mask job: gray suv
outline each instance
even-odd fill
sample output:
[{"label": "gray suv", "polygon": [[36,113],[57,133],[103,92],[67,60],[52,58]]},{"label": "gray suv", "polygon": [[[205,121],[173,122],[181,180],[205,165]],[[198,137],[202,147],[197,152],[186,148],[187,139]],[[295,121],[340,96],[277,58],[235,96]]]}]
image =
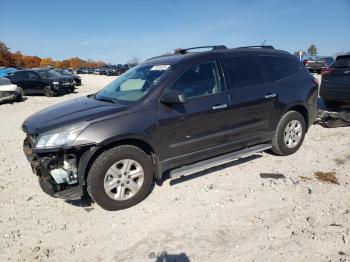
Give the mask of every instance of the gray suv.
[{"label": "gray suv", "polygon": [[113,210],[128,208],[143,200],[151,190],[154,181],[162,181],[164,173],[173,178],[198,172],[216,165],[220,165],[242,156],[269,149],[280,155],[291,155],[300,148],[310,125],[314,122],[317,110],[318,84],[305,67],[296,57],[286,52],[268,47],[246,47],[229,49],[224,46],[213,46],[210,51],[194,52],[190,49],[180,49],[174,54],[152,58],[129,70],[97,93],[75,99],[52,106],[29,117],[23,124],[25,134],[24,151],[43,190],[51,196],[74,200],[87,194],[104,209]]}]

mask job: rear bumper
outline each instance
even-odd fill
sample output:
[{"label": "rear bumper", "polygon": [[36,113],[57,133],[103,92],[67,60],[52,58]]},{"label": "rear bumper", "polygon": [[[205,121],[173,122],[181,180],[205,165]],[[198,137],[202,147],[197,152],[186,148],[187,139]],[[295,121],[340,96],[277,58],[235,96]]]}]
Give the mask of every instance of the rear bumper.
[{"label": "rear bumper", "polygon": [[340,102],[350,102],[350,87],[328,86],[321,86],[320,91],[320,97],[321,97],[326,100]]},{"label": "rear bumper", "polygon": [[323,66],[306,66],[307,69],[312,70],[319,70],[325,67]]}]

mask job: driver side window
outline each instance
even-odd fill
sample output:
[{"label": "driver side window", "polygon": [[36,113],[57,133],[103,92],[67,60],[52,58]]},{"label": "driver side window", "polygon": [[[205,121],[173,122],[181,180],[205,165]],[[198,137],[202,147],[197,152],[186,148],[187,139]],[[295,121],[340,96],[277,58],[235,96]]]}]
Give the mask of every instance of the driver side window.
[{"label": "driver side window", "polygon": [[182,74],[170,88],[171,91],[177,91],[183,93],[187,99],[191,99],[199,97],[207,96],[220,93],[221,91],[220,79],[216,62],[207,62],[195,66],[190,69]]}]

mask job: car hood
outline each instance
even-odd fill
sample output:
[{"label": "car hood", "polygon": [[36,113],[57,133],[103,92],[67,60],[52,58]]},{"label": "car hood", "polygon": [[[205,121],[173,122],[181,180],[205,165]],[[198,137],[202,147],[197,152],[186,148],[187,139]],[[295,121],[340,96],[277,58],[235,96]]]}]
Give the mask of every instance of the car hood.
[{"label": "car hood", "polygon": [[17,87],[17,85],[11,84],[7,85],[0,85],[0,91],[16,91]]},{"label": "car hood", "polygon": [[76,79],[81,77],[78,76],[73,74],[71,75],[62,75],[63,77],[71,79]]},{"label": "car hood", "polygon": [[45,78],[46,80],[53,81],[61,81],[69,79],[71,79],[71,78],[64,76],[53,76],[51,77]]},{"label": "car hood", "polygon": [[126,110],[127,106],[126,105],[110,103],[111,102],[100,101],[86,97],[82,97],[71,100],[49,107],[34,114],[27,118],[22,125],[22,129],[27,133],[33,135],[37,135],[49,130],[84,121],[89,122],[95,121],[102,117],[122,111]]}]

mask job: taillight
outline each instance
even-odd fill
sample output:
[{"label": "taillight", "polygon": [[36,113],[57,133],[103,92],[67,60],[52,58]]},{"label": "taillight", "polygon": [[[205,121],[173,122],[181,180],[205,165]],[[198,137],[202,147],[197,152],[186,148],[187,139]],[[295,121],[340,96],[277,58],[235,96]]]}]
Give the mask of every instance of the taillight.
[{"label": "taillight", "polygon": [[304,65],[307,65],[308,61],[309,60],[305,60],[303,61]]},{"label": "taillight", "polygon": [[323,75],[331,73],[331,72],[335,70],[332,68],[322,68],[321,71],[321,75]]}]

